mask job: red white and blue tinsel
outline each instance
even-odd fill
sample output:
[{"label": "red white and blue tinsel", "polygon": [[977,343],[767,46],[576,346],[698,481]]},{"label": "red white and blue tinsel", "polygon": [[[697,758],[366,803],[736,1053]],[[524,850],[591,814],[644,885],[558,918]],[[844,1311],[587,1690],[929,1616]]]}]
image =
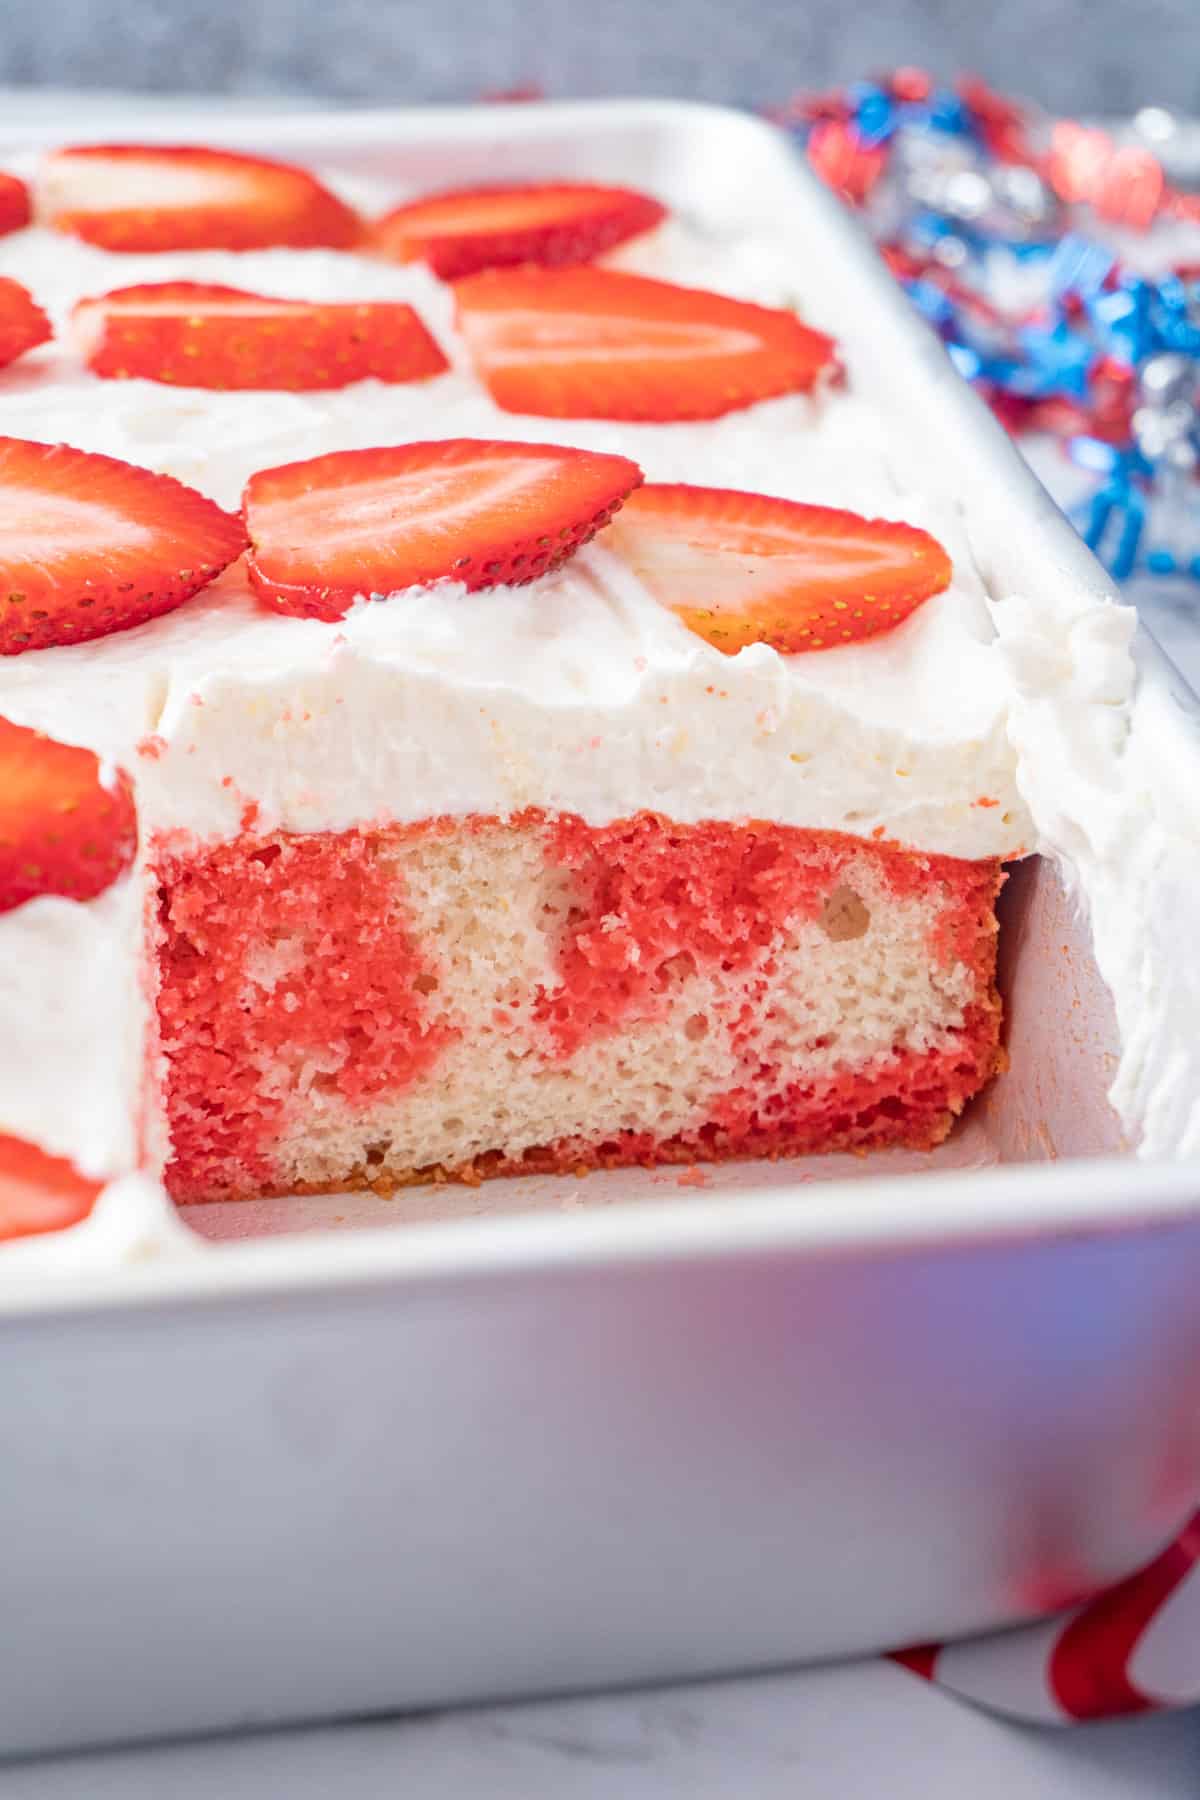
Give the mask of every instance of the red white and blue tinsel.
[{"label": "red white and blue tinsel", "polygon": [[814,168],[865,220],[897,278],[942,339],[951,357],[1013,432],[1048,434],[1089,481],[1073,515],[1083,535],[1120,580],[1139,570],[1200,579],[1200,197],[1173,189],[1155,155],[1140,145],[1118,143],[1103,130],[1042,118],[971,79],[940,88],[921,70],[903,69],[880,81],[855,83],[834,93],[799,96],[776,116],[801,135]]}]

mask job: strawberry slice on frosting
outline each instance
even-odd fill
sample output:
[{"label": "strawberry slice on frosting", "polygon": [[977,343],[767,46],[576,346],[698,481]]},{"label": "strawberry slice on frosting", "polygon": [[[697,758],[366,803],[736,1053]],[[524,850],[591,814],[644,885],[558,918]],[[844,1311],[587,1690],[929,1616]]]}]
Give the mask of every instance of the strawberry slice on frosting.
[{"label": "strawberry slice on frosting", "polygon": [[218,390],[330,390],[368,379],[400,384],[445,372],[448,362],[413,308],[405,302],[312,302],[274,298],[220,285],[178,281],[128,287],[77,303],[72,316],[72,334],[91,371],[106,379],[140,378],[175,385]]},{"label": "strawberry slice on frosting", "polygon": [[252,585],[266,604],[287,613],[328,620],[341,618],[357,598],[381,597],[447,578],[472,589],[527,583],[561,565],[606,524],[643,477],[637,465],[625,457],[551,445],[455,439],[331,454],[254,474],[244,493],[244,510],[251,543],[248,570]]},{"label": "strawberry slice on frosting", "polygon": [[244,525],[204,496],[172,478],[104,455],[0,436],[0,656],[84,641],[136,625],[173,609],[212,580],[245,549]]},{"label": "strawberry slice on frosting", "polygon": [[0,717],[0,914],[46,895],[78,901],[92,900],[115,882],[132,863],[137,843],[137,823],[130,781],[122,771],[104,767],[91,749],[63,743]]},{"label": "strawberry slice on frosting", "polygon": [[0,1241],[56,1231],[78,1224],[89,1215],[104,1184],[84,1177],[67,1158],[53,1156],[19,1137],[0,1133]]},{"label": "strawberry slice on frosting", "polygon": [[777,395],[809,389],[835,363],[833,340],[805,326],[793,313],[612,269],[585,267],[492,269],[455,284],[458,321],[477,370],[496,404],[507,411],[545,416],[667,422],[711,419]]},{"label": "strawberry slice on frosting", "polygon": [[757,494],[680,484],[648,484],[633,495],[607,535],[607,543],[632,566],[649,589],[692,630],[722,652],[733,654],[749,644],[763,643],[789,654],[861,643],[896,628],[926,600],[949,586],[953,565],[941,545],[925,531],[900,521],[866,518],[841,509],[799,503]]},{"label": "strawberry slice on frosting", "polygon": [[304,169],[265,158],[199,146],[102,144],[67,147],[51,154],[43,161],[37,193],[38,211],[50,225],[115,253],[206,249],[245,250],[276,246],[349,248],[359,240],[360,224],[352,210]]},{"label": "strawberry slice on frosting", "polygon": [[50,339],[53,335],[49,319],[30,293],[16,280],[0,275],[0,367],[6,366],[27,351]]},{"label": "strawberry slice on frosting", "polygon": [[433,195],[398,207],[377,223],[372,234],[375,249],[399,261],[423,260],[443,279],[454,280],[484,269],[525,263],[566,265],[586,262],[660,223],[666,208],[649,196],[629,189],[578,183],[536,185],[479,187]]},{"label": "strawberry slice on frosting", "polygon": [[30,223],[32,212],[31,200],[27,186],[19,177],[0,170],[0,235],[23,228]]}]

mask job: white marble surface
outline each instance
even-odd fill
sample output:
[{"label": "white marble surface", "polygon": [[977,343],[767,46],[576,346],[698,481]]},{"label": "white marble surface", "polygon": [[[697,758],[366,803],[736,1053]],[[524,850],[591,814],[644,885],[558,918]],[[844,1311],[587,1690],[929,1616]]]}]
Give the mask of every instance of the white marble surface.
[{"label": "white marble surface", "polygon": [[1060,1730],[1015,1727],[953,1700],[898,1667],[882,1661],[642,1693],[360,1723],[8,1765],[0,1770],[3,1800],[277,1800],[424,1800],[788,1800],[1048,1800],[1192,1800],[1200,1790],[1200,1711]]}]

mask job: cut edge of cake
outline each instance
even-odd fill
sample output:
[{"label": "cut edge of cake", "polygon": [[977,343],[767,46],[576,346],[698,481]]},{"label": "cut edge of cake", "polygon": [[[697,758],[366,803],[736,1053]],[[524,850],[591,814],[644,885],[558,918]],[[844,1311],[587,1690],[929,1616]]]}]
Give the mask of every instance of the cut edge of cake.
[{"label": "cut edge of cake", "polygon": [[170,1139],[165,1183],[178,1203],[370,1187],[381,1194],[411,1182],[891,1147],[933,1148],[968,1101],[1002,1064],[1001,1009],[994,982],[1000,862],[959,860],[834,833],[762,822],[683,825],[649,812],[597,828],[574,816],[530,810],[507,819],[479,816],[333,833],[254,835],[210,846],[163,838],[150,848],[157,1031],[149,1085],[159,1093]]}]

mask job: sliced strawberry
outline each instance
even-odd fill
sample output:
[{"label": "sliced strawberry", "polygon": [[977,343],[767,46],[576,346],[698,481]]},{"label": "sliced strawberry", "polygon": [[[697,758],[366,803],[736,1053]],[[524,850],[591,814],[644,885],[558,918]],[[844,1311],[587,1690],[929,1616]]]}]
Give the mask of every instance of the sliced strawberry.
[{"label": "sliced strawberry", "polygon": [[50,155],[42,166],[38,209],[52,225],[110,251],[141,252],[200,249],[244,250],[278,245],[348,247],[357,242],[362,227],[352,211],[308,173],[291,165],[227,151],[200,147],[114,144],[68,147]]},{"label": "sliced strawberry", "polygon": [[32,212],[29,191],[24,182],[17,177],[5,172],[0,172],[0,236],[29,224]]},{"label": "sliced strawberry", "polygon": [[718,650],[732,655],[748,644],[765,643],[786,654],[864,641],[896,627],[929,597],[945,589],[952,577],[952,563],[938,542],[923,530],[895,521],[866,519],[847,511],[735,491],[678,484],[652,484],[633,495],[605,541],[632,566],[658,599]]},{"label": "sliced strawberry", "polygon": [[369,378],[396,384],[444,372],[448,362],[412,307],[401,302],[321,303],[275,299],[220,286],[182,281],[131,287],[76,304],[72,331],[92,372],[108,378],[134,377],[207,389],[308,390],[339,388]]},{"label": "sliced strawberry", "polygon": [[83,1177],[69,1160],[48,1154],[28,1141],[0,1133],[0,1241],[60,1230],[77,1224],[89,1215],[104,1184]]},{"label": "sliced strawberry", "polygon": [[808,389],[834,359],[833,341],[801,324],[793,314],[618,271],[587,267],[552,270],[533,268],[485,272],[457,283],[458,320],[478,371],[498,405],[505,410],[558,417],[594,417],[639,421],[706,420],[788,391]]},{"label": "sliced strawberry", "polygon": [[97,638],[140,623],[172,609],[202,588],[245,549],[244,525],[200,494],[169,477],[103,455],[0,436],[0,655]]},{"label": "sliced strawberry", "polygon": [[79,901],[91,899],[109,887],[128,867],[136,850],[137,828],[131,785],[123,771],[106,773],[93,751],[62,743],[0,717],[0,913],[40,896],[55,895]]},{"label": "sliced strawberry", "polygon": [[422,259],[443,279],[453,280],[486,268],[528,263],[558,265],[583,263],[659,223],[666,215],[665,208],[649,196],[623,188],[567,184],[486,187],[445,192],[399,207],[377,223],[372,242],[384,255],[403,261]]},{"label": "sliced strawberry", "polygon": [[27,350],[51,338],[53,333],[47,316],[24,287],[13,279],[0,276],[0,367],[7,365]]},{"label": "sliced strawberry", "polygon": [[356,597],[379,597],[448,577],[473,589],[526,583],[559,566],[600,529],[643,477],[636,464],[623,457],[549,445],[457,439],[336,453],[254,474],[247,485],[243,503],[252,546],[247,569],[253,586],[266,603],[286,613],[328,620],[342,618]]}]

